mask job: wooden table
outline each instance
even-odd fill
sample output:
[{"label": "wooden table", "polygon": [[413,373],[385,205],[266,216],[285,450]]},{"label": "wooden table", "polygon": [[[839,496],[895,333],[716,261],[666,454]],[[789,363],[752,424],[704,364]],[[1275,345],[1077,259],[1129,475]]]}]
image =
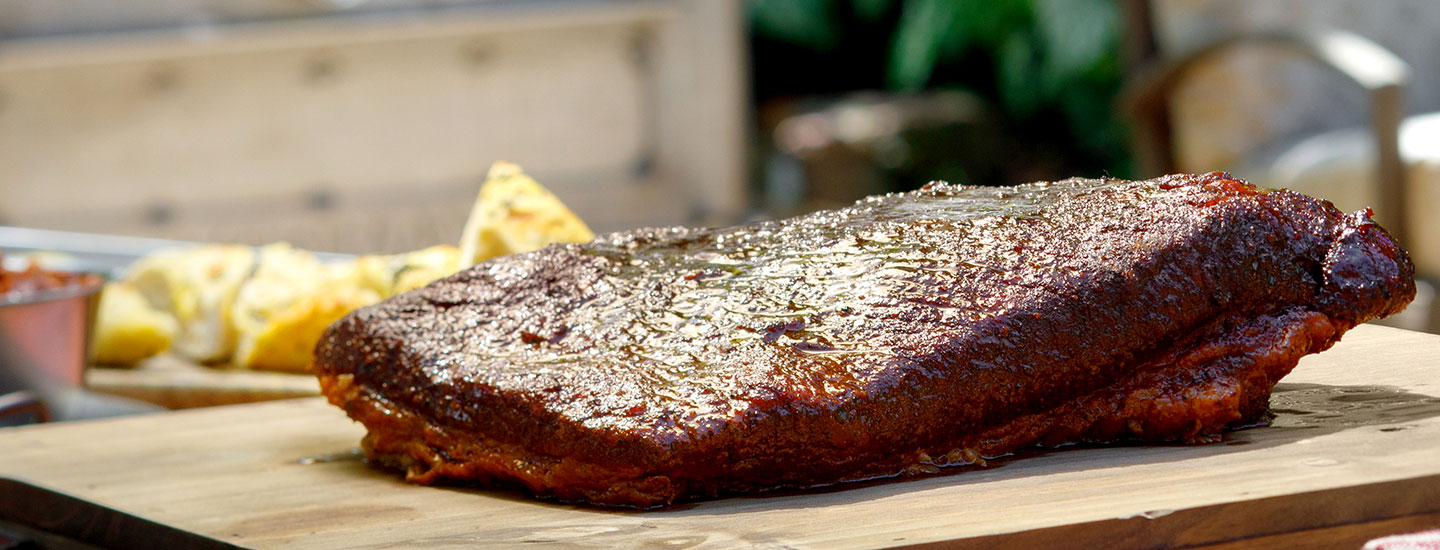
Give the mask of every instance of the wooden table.
[{"label": "wooden table", "polygon": [[86,389],[148,402],[172,409],[183,409],[315,396],[320,394],[318,382],[313,375],[251,370],[224,366],[215,367],[200,365],[168,354],[151,358],[132,368],[89,367],[85,374]]},{"label": "wooden table", "polygon": [[771,548],[862,548],[910,546],[955,548],[1272,547],[1283,544],[1357,549],[1368,537],[1440,526],[1440,398],[1440,337],[1367,325],[1352,332],[1334,350],[1307,358],[1276,390],[1277,426],[1233,432],[1219,445],[1083,448],[1037,453],[983,470],[820,492],[734,498],[645,512],[605,510],[538,502],[513,492],[408,485],[390,472],[366,466],[353,452],[364,430],[318,398],[212,408],[119,419],[0,430],[0,517],[13,524],[107,545],[296,548],[522,547]]}]

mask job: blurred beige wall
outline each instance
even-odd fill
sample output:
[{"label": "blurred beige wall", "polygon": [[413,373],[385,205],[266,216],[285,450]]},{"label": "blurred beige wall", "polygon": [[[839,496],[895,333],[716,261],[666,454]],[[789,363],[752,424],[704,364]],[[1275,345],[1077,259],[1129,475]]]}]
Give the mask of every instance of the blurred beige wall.
[{"label": "blurred beige wall", "polygon": [[266,242],[283,239],[308,248],[351,252],[396,251],[456,240],[480,182],[492,161],[519,162],[599,231],[660,224],[727,222],[745,206],[743,157],[744,103],[742,12],[738,0],[678,0],[666,2],[364,2],[346,10],[322,1],[136,2],[122,10],[108,2],[91,2],[91,12],[37,0],[0,0],[0,194],[0,224],[213,241]]},{"label": "blurred beige wall", "polygon": [[[1331,129],[1368,124],[1367,94],[1354,84],[1320,66],[1283,51],[1253,48],[1232,53],[1191,73],[1191,77],[1177,89],[1170,108],[1175,132],[1176,161],[1186,171],[1204,171],[1234,167],[1247,155],[1273,142],[1289,140]],[[1440,3],[1429,0],[1153,0],[1153,21],[1159,45],[1165,54],[1176,55],[1225,35],[1277,28],[1332,28],[1349,30],[1375,41],[1411,64],[1415,77],[1406,95],[1410,113],[1440,110],[1440,32]]]}]

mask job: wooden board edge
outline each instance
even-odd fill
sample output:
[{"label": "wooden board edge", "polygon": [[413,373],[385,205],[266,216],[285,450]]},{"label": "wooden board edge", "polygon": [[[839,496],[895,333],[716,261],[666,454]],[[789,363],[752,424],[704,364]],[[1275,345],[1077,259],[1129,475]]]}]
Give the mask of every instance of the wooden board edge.
[{"label": "wooden board edge", "polygon": [[0,548],[8,550],[32,550],[36,548],[47,550],[105,550],[99,547],[84,543],[62,536],[38,530],[12,522],[0,519]]},{"label": "wooden board edge", "polygon": [[1281,537],[1325,530],[1343,533],[1347,539],[1373,538],[1393,534],[1392,528],[1408,524],[1404,518],[1433,517],[1440,512],[1440,473],[1420,477],[1225,503],[1173,511],[1159,510],[1133,516],[962,539],[898,546],[907,549],[979,549],[1012,550],[1042,548],[1190,548],[1270,547],[1265,545],[1249,546],[1249,542],[1261,543]]},{"label": "wooden board edge", "polygon": [[1300,532],[1252,538],[1199,547],[1190,547],[1186,550],[1246,550],[1259,548],[1272,549],[1317,549],[1330,548],[1351,550],[1364,547],[1365,543],[1376,538],[1397,534],[1412,533],[1440,527],[1440,513],[1429,513],[1377,521],[1343,525]]},{"label": "wooden board edge", "polygon": [[0,478],[0,519],[31,529],[104,548],[176,548],[229,550],[241,547],[168,526],[54,491],[9,478]]}]

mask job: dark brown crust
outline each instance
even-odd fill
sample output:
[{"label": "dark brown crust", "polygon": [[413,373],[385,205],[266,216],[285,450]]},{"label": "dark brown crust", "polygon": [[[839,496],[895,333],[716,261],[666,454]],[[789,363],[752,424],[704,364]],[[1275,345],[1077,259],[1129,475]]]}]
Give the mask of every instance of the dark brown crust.
[{"label": "dark brown crust", "polygon": [[1413,298],[1412,269],[1404,252],[1362,214],[1345,216],[1327,204],[1287,192],[1265,192],[1219,174],[1134,182],[1080,180],[996,190],[937,185],[912,194],[869,199],[847,209],[750,227],[713,230],[641,230],[493,261],[349,316],[331,327],[316,353],[324,393],[371,430],[364,443],[369,456],[405,469],[408,479],[518,482],[538,494],[601,504],[647,506],[731,492],[887,476],[1006,453],[1025,445],[1125,439],[1204,441],[1229,424],[1261,415],[1271,387],[1305,354],[1323,350],[1359,321],[1396,312]]}]

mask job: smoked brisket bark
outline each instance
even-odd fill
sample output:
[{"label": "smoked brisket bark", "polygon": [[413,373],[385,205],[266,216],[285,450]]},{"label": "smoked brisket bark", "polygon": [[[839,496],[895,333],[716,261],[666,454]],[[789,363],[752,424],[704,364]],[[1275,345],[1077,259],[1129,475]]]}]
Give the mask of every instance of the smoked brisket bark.
[{"label": "smoked brisket bark", "polygon": [[646,229],[500,258],[356,312],[331,327],[317,349],[317,370],[328,399],[369,428],[362,445],[370,457],[405,470],[412,482],[461,481],[523,485],[536,494],[608,505],[652,506],[737,491],[821,485],[969,463],[1029,445],[1126,439],[1208,441],[1229,424],[1262,421],[1271,388],[1303,355],[1324,350],[1355,324],[1401,310],[1414,296],[1412,267],[1405,253],[1363,212],[1345,215],[1326,202],[1213,174],[1142,181],[1078,180],[995,189],[932,184],[917,192],[869,198],[851,207],[775,222],[723,229]]}]

